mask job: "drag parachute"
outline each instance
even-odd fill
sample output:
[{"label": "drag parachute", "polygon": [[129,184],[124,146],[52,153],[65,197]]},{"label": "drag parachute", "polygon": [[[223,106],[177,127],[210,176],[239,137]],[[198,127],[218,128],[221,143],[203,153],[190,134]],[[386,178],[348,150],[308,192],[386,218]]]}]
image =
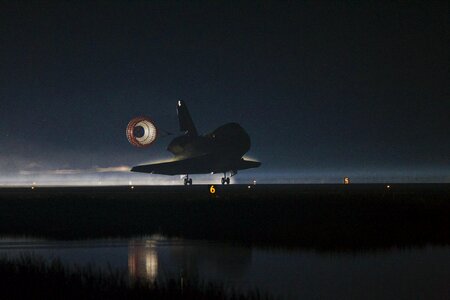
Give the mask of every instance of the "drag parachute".
[{"label": "drag parachute", "polygon": [[132,119],[128,124],[126,131],[126,135],[129,141],[132,145],[140,148],[147,147],[154,143],[157,137],[158,131],[152,120],[150,118],[143,116],[137,117]]}]

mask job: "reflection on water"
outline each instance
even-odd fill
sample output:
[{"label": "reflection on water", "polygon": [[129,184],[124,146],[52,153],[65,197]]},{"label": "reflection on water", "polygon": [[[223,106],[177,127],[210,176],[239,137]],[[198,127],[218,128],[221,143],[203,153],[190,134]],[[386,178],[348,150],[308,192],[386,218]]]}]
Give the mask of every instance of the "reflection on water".
[{"label": "reflection on water", "polygon": [[132,278],[143,278],[152,281],[158,278],[158,274],[161,278],[178,276],[194,278],[214,278],[218,274],[226,278],[227,282],[234,282],[242,277],[251,263],[251,249],[246,247],[239,247],[221,244],[214,244],[196,241],[176,241],[168,242],[164,240],[146,239],[142,240],[133,240],[129,241],[128,250],[128,267],[129,273]]},{"label": "reflection on water", "polygon": [[256,288],[260,291],[282,296],[287,299],[410,299],[414,298],[433,299],[450,299],[450,246],[407,249],[392,249],[381,252],[351,253],[319,253],[297,249],[267,249],[243,247],[219,243],[151,237],[142,239],[124,240],[54,241],[24,239],[0,239],[0,255],[16,256],[24,252],[31,253],[50,258],[57,257],[67,264],[93,264],[106,269],[110,266],[128,273],[131,278],[139,278],[152,281],[167,278],[194,278],[221,283],[225,286],[244,290]]},{"label": "reflection on water", "polygon": [[156,249],[156,242],[152,240],[138,241],[133,240],[129,242],[128,259],[128,269],[130,277],[135,278],[145,278],[146,280],[153,281],[157,278],[158,272],[158,257]]}]

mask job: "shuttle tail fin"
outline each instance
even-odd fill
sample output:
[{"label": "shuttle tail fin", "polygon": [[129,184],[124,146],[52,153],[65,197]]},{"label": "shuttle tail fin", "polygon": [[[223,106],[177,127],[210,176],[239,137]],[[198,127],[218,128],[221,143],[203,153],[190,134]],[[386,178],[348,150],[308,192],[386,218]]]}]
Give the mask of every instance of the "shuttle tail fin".
[{"label": "shuttle tail fin", "polygon": [[187,107],[183,100],[179,100],[177,104],[177,113],[179,121],[180,129],[180,131],[182,131],[189,136],[197,136],[198,134],[195,126],[193,122]]}]

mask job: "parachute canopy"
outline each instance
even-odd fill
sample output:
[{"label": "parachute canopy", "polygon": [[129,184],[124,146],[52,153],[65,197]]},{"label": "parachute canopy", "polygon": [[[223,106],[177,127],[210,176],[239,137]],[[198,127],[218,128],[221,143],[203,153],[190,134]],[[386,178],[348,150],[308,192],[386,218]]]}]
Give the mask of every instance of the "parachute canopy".
[{"label": "parachute canopy", "polygon": [[130,143],[134,146],[142,148],[143,147],[147,147],[154,143],[157,137],[158,131],[152,120],[149,118],[144,116],[140,116],[132,119],[128,124],[126,131],[126,135]]}]

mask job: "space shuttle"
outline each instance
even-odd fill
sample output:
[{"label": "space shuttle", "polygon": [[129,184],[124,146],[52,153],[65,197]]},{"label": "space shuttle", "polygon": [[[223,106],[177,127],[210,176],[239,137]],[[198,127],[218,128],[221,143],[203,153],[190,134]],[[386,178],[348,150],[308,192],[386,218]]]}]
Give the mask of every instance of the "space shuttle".
[{"label": "space shuttle", "polygon": [[130,171],[134,172],[169,175],[186,175],[184,178],[184,185],[192,185],[192,179],[188,176],[192,174],[210,174],[221,173],[225,175],[221,179],[221,184],[230,184],[230,177],[235,175],[241,170],[260,167],[261,163],[257,161],[244,159],[243,157],[249,150],[251,146],[250,138],[247,132],[237,123],[227,123],[217,128],[212,132],[201,135],[199,135],[185,102],[180,100],[176,106],[179,124],[179,128],[182,134],[174,138],[167,147],[167,150],[173,154],[173,159],[166,162],[141,165],[133,167]]}]

